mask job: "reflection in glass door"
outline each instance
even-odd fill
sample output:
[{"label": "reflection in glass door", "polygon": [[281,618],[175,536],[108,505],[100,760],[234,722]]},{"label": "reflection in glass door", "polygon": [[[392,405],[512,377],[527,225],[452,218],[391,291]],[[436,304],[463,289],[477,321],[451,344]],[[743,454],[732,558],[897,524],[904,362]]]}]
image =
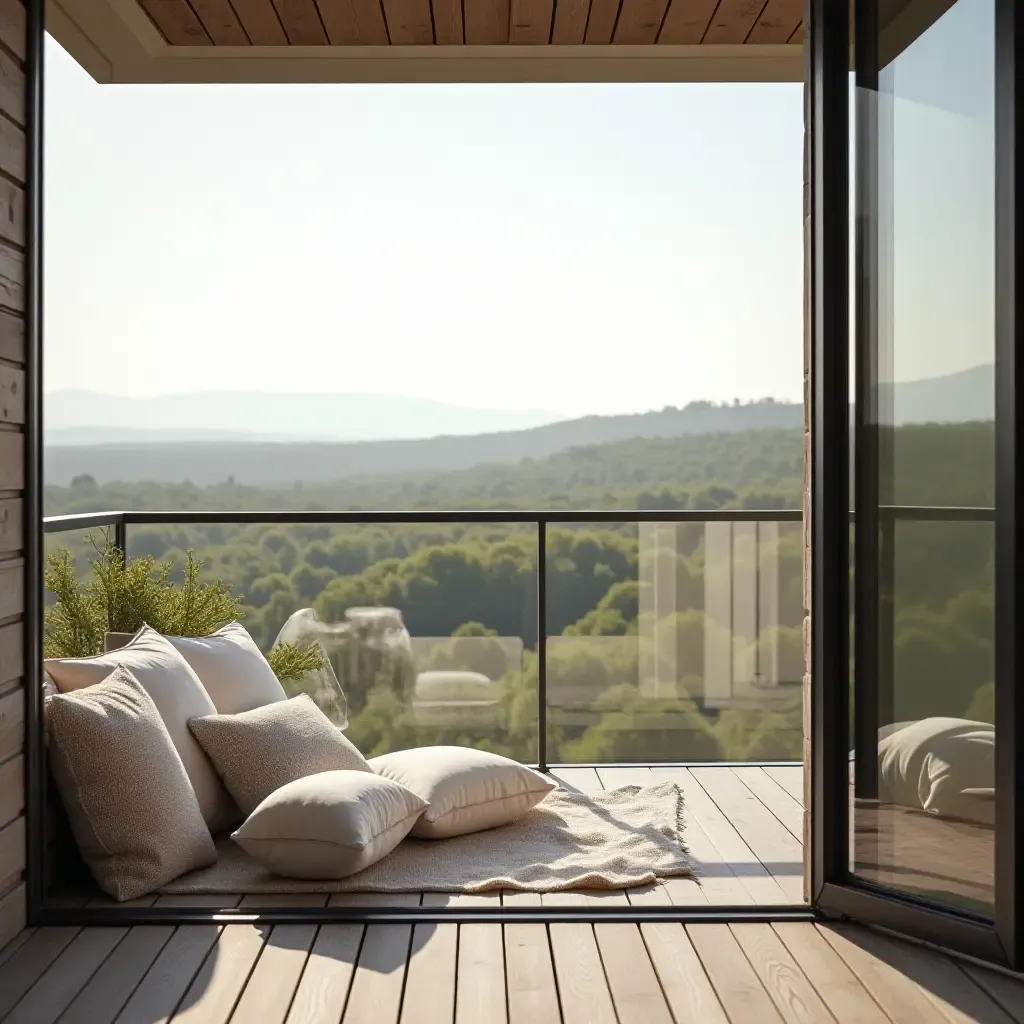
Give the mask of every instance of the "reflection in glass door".
[{"label": "reflection in glass door", "polygon": [[878,4],[870,38],[859,40],[856,90],[858,239],[857,360],[854,494],[857,577],[855,581],[851,871],[857,879],[906,895],[985,917],[993,915],[995,864],[994,568],[995,534],[995,0],[914,0]]},{"label": "reflection in glass door", "polygon": [[1024,320],[1017,315],[1018,295],[1024,295],[1024,205],[1015,200],[1024,107],[1024,82],[1017,54],[1024,51],[1024,6],[1017,0],[855,0],[811,0],[809,21],[811,446],[811,891],[817,911],[876,925],[1020,971],[1024,961],[1024,763],[1016,739],[1024,733],[1024,593],[1024,481],[1018,468],[1024,460]]}]

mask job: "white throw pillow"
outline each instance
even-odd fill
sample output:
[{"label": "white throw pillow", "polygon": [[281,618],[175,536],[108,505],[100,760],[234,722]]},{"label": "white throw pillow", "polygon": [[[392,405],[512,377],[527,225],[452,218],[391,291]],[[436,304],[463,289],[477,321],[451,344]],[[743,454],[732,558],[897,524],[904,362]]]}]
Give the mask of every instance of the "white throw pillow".
[{"label": "white throw pillow", "polygon": [[272,872],[287,877],[310,879],[340,879],[365,869],[392,851],[403,840],[427,805],[425,801],[397,783],[368,772],[341,770],[310,775],[285,785],[266,798],[232,836],[243,849]]},{"label": "white throw pillow", "polygon": [[237,813],[208,758],[188,727],[189,719],[216,714],[216,708],[193,669],[169,641],[148,626],[143,626],[125,648],[92,657],[63,659],[51,658],[44,661],[45,670],[59,690],[65,694],[101,683],[120,665],[126,667],[151,697],[165,725],[190,781],[208,828],[215,833],[237,821]]},{"label": "white throw pillow", "polygon": [[212,700],[217,712],[221,714],[236,714],[287,699],[287,695],[266,659],[243,625],[237,621],[228,624],[209,636],[200,638],[169,636],[167,638],[194,670]]},{"label": "white throw pillow", "polygon": [[556,786],[544,776],[506,757],[465,747],[438,746],[417,748],[386,754],[370,759],[369,763],[375,772],[404,786],[427,801],[430,805],[410,833],[419,838],[446,838],[500,826],[516,819],[540,802]]}]

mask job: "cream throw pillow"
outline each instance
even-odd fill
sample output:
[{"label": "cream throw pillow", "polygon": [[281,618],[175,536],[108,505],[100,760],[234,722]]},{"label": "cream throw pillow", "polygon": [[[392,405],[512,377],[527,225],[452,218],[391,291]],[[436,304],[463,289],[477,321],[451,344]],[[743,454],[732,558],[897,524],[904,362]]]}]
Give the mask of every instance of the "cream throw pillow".
[{"label": "cream throw pillow", "polygon": [[248,853],[270,871],[286,877],[310,879],[341,879],[362,870],[388,854],[404,839],[426,806],[426,802],[399,784],[365,771],[340,770],[316,774],[291,782],[269,795],[231,837]]},{"label": "cream throw pillow", "polygon": [[237,715],[213,715],[193,719],[188,725],[216,767],[226,786],[245,816],[250,815],[263,800],[280,787],[309,775],[338,770],[373,771],[366,759],[323,713],[306,694]]},{"label": "cream throw pillow", "polygon": [[242,624],[236,621],[228,624],[209,636],[200,638],[168,636],[168,640],[183,656],[196,673],[220,714],[236,714],[287,699],[287,695],[265,657]]},{"label": "cream throw pillow", "polygon": [[205,820],[211,832],[215,833],[237,822],[237,814],[214,769],[188,728],[190,718],[214,714],[216,709],[199,678],[183,657],[167,639],[148,626],[143,626],[125,648],[92,657],[69,659],[44,659],[44,668],[60,691],[67,694],[102,682],[119,664],[127,667],[153,700],[187,773]]},{"label": "cream throw pillow", "polygon": [[409,749],[376,757],[368,762],[376,773],[401,784],[427,801],[430,806],[411,830],[411,835],[422,838],[446,838],[500,826],[516,819],[540,802],[556,786],[541,774],[503,756],[459,746],[438,746]]},{"label": "cream throw pillow", "polygon": [[993,823],[995,728],[991,724],[947,717],[932,717],[910,723],[881,737],[878,747],[880,798],[884,801],[941,815],[959,817],[982,823]]},{"label": "cream throw pillow", "polygon": [[81,853],[101,889],[119,902],[145,895],[186,871],[208,866],[216,861],[216,850],[187,774],[154,701],[127,668],[119,667],[96,685],[49,697],[45,705],[53,776]]}]

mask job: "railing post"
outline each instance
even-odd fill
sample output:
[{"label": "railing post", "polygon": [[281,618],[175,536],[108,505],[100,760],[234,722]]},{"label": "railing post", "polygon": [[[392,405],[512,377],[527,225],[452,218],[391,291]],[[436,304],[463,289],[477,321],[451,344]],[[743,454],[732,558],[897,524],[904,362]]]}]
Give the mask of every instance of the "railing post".
[{"label": "railing post", "polygon": [[114,525],[114,545],[121,553],[126,566],[128,562],[127,539],[127,528],[126,515],[121,513]]},{"label": "railing post", "polygon": [[547,567],[546,556],[547,552],[546,521],[537,519],[537,596],[536,603],[537,625],[537,679],[538,701],[538,764],[540,771],[547,772],[547,706],[546,651],[547,631],[546,615]]}]

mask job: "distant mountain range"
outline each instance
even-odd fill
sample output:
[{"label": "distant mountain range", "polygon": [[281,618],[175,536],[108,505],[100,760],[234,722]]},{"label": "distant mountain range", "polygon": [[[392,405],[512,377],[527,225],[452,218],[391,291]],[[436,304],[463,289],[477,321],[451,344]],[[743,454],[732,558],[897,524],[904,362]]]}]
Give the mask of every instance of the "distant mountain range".
[{"label": "distant mountain range", "polygon": [[541,410],[509,410],[463,407],[433,400],[384,395],[342,394],[280,394],[253,392],[220,392],[177,394],[142,398],[118,396],[86,391],[60,391],[47,394],[44,421],[47,444],[68,445],[211,441],[263,443],[277,441],[357,441],[473,434],[523,429],[564,419],[559,414]]},{"label": "distant mountain range", "polygon": [[[374,413],[370,396],[340,396],[331,400],[350,417],[361,408],[368,412],[355,431],[385,431],[383,439],[340,442],[324,439],[328,396],[313,396],[320,419],[310,414],[296,423],[287,420],[288,410],[300,403],[300,396],[190,395],[148,400],[115,399],[94,395],[88,404],[79,392],[47,395],[46,483],[66,485],[77,474],[89,474],[99,482],[148,480],[213,485],[232,477],[240,483],[259,485],[333,481],[359,476],[459,470],[486,464],[506,464],[547,457],[574,448],[640,438],[659,438],[768,429],[799,429],[804,419],[800,404],[769,400],[739,405],[719,405],[703,402],[634,415],[596,416],[462,435],[453,430],[437,436],[394,438],[397,429],[428,431],[445,423],[469,424],[489,417],[543,417],[546,413],[473,410],[388,396]],[[896,423],[963,422],[993,418],[994,368],[983,366],[945,377],[896,385],[890,400]],[[148,411],[142,425],[116,427],[89,422],[84,413],[91,403],[92,415],[127,417],[131,409],[160,404],[161,415]],[[268,422],[308,430],[310,439],[266,432]],[[260,427],[237,434],[214,425],[219,422]],[[166,422],[171,410],[182,415],[172,430],[155,424]],[[253,413],[242,421],[225,414],[226,408]],[[390,428],[384,426],[388,408],[395,414]],[[69,423],[76,408],[81,418],[76,426]],[[71,394],[79,404],[60,405]],[[431,408],[439,410],[437,421],[428,418]],[[198,424],[186,413],[197,408]],[[344,423],[339,412],[335,430]],[[72,431],[77,443],[66,441]]]}]

